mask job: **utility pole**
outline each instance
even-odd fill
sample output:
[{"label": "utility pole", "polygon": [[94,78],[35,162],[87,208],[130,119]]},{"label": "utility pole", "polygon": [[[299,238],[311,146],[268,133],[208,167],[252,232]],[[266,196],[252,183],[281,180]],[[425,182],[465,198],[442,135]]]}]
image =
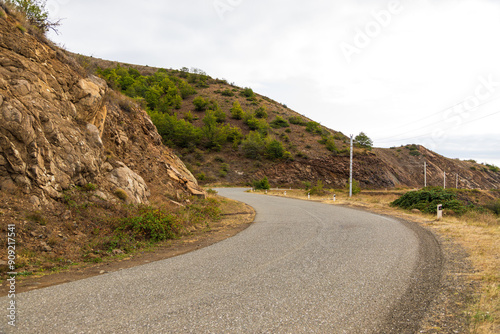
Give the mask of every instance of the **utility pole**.
[{"label": "utility pole", "polygon": [[444,172],[444,186],[443,186],[445,190],[446,188],[446,172]]},{"label": "utility pole", "polygon": [[350,138],[350,170],[349,189],[349,197],[352,197],[352,183],[353,165],[353,136],[351,133]]},{"label": "utility pole", "polygon": [[456,177],[456,189],[458,189],[458,185],[459,175],[457,172]]},{"label": "utility pole", "polygon": [[427,183],[426,172],[426,161],[424,161],[424,187],[427,187]]}]

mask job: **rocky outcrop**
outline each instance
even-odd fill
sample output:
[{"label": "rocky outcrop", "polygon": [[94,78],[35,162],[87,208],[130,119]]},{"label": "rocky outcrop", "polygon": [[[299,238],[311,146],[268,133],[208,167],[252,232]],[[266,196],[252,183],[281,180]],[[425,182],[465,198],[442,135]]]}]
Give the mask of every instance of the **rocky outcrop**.
[{"label": "rocky outcrop", "polygon": [[101,191],[118,200],[113,194],[118,188],[125,190],[131,203],[146,203],[151,193],[151,183],[166,186],[162,191],[169,191],[175,194],[204,195],[191,174],[174,154],[161,144],[161,139],[151,121],[145,112],[136,107],[125,111],[119,106],[122,97],[110,91],[103,80],[93,75],[85,76],[84,72],[74,61],[58,48],[45,44],[18,29],[10,16],[0,17],[0,190],[19,189],[26,194],[31,194],[32,202],[49,204],[50,200],[59,198],[64,190],[74,186],[83,186],[89,183],[96,184]]}]

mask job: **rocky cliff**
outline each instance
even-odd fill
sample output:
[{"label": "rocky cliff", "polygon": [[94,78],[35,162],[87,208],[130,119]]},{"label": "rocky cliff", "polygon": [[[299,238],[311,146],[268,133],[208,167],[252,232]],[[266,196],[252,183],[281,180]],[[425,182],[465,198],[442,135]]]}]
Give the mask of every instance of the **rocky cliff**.
[{"label": "rocky cliff", "polygon": [[0,189],[5,191],[19,189],[28,196],[35,207],[47,205],[61,197],[64,191],[74,186],[97,185],[96,195],[111,201],[119,201],[118,197],[131,203],[147,203],[150,196],[156,192],[168,193],[171,198],[179,199],[186,195],[204,195],[196,180],[172,151],[162,145],[161,139],[147,114],[130,101],[109,89],[104,81],[93,75],[86,75],[84,70],[61,50],[28,34],[12,16],[3,14],[0,18]]}]

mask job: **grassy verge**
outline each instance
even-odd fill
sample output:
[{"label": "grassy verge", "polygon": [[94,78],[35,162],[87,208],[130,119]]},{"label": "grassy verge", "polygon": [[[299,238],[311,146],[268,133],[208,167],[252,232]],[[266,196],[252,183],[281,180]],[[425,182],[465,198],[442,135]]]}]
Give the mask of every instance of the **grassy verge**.
[{"label": "grassy verge", "polygon": [[[450,239],[465,249],[474,268],[474,274],[462,273],[453,273],[478,287],[477,295],[472,304],[462,306],[462,316],[469,318],[468,333],[487,334],[500,333],[500,218],[493,213],[472,211],[459,216],[450,211],[449,215],[445,215],[442,220],[437,220],[435,215],[409,211],[389,206],[391,202],[401,197],[406,191],[365,191],[351,198],[343,190],[337,190],[336,199],[334,203],[332,191],[321,195],[311,195],[310,199],[336,205],[346,205],[366,209],[378,213],[390,215],[416,222],[432,230],[439,235],[446,239]],[[267,195],[283,196],[290,197],[308,200],[307,193],[303,190],[268,190]],[[258,192],[264,195],[264,190]]]},{"label": "grassy verge", "polygon": [[[63,271],[71,268],[118,260],[153,249],[160,244],[164,245],[171,240],[181,239],[199,232],[209,232],[211,228],[220,222],[224,213],[224,199],[211,195],[204,199],[192,197],[186,205],[175,205],[171,203],[146,206],[128,205],[121,201],[105,201],[99,196],[96,187],[78,187],[65,192],[60,202],[54,204],[53,211],[25,211],[29,204],[22,196],[10,196],[1,192],[0,218],[3,230],[0,236],[0,242],[6,243],[6,224],[14,224],[16,228],[16,270],[21,278],[46,275]],[[0,284],[2,284],[8,269],[3,263],[0,267]]]}]

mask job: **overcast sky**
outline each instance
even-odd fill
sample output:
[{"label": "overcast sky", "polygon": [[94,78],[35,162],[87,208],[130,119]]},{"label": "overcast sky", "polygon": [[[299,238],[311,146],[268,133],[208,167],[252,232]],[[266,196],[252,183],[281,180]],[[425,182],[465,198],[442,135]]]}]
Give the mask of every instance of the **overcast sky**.
[{"label": "overcast sky", "polygon": [[276,100],[332,129],[355,135],[362,131],[372,138],[376,147],[388,147],[414,143],[423,145],[450,158],[471,159],[500,166],[500,2],[492,0],[403,0],[399,1],[359,0],[355,1],[237,0],[132,1],[128,0],[47,0],[47,8],[54,18],[64,18],[58,35],[50,34],[51,39],[70,51],[116,61],[167,68],[198,68],[215,78],[221,78]]}]

